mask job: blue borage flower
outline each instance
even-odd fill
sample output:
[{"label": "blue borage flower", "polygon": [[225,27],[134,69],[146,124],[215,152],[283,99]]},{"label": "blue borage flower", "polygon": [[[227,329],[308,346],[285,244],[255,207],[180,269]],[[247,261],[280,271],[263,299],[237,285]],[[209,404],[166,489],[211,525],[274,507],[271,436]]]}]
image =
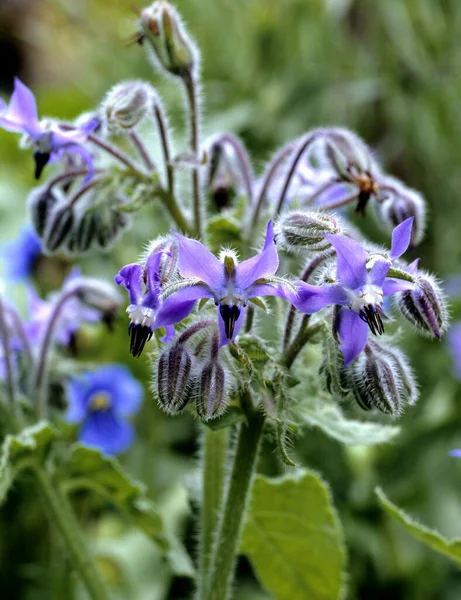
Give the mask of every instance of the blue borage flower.
[{"label": "blue borage flower", "polygon": [[87,445],[98,448],[104,453],[110,455],[118,454],[128,449],[132,444],[135,438],[135,431],[133,425],[126,419],[138,412],[142,402],[143,388],[139,381],[134,378],[125,366],[116,364],[102,366],[97,371],[84,373],[80,376],[71,378],[67,386],[68,406],[66,417],[67,422],[75,424],[82,424],[78,437],[79,441]]},{"label": "blue borage flower", "polygon": [[91,178],[94,171],[92,154],[82,145],[86,141],[88,136],[98,125],[97,119],[90,119],[80,127],[69,131],[62,130],[57,123],[39,121],[38,116],[36,102],[32,91],[17,78],[14,79],[14,90],[8,105],[0,98],[0,127],[11,132],[26,134],[34,150],[35,170],[35,176],[38,180],[46,164],[57,161],[64,153],[71,153],[80,157],[88,168],[87,181]]},{"label": "blue borage flower", "polygon": [[279,263],[278,254],[275,246],[272,222],[268,222],[264,246],[261,253],[238,264],[235,252],[224,250],[218,259],[200,242],[175,233],[179,248],[178,259],[178,270],[183,280],[172,285],[172,293],[168,296],[168,289],[163,290],[166,297],[157,317],[157,327],[179,322],[190,314],[197,300],[202,299],[213,299],[218,311],[218,321],[220,333],[220,347],[234,340],[242,326],[247,303],[260,296],[277,296],[290,301],[296,296],[295,288],[288,280],[275,276]]},{"label": "blue borage flower", "polygon": [[182,318],[168,322],[158,323],[158,315],[162,308],[160,281],[160,276],[159,272],[162,256],[167,253],[160,251],[151,254],[147,259],[145,269],[141,264],[134,263],[124,266],[114,278],[116,283],[126,288],[129,296],[130,304],[127,309],[130,320],[129,330],[130,338],[130,352],[135,358],[140,356],[146,343],[151,339],[154,331],[160,327],[165,327],[166,335],[160,340],[169,342],[174,336],[174,329],[171,324],[178,322]]},{"label": "blue borage flower", "polygon": [[414,288],[413,284],[407,281],[386,277],[391,264],[405,252],[410,242],[413,218],[409,218],[393,230],[391,250],[388,259],[379,255],[375,258],[370,270],[367,269],[368,253],[360,244],[349,238],[339,235],[325,235],[336,251],[337,259],[336,283],[317,286],[308,284],[302,281],[297,282],[298,288],[298,296],[293,303],[299,311],[309,314],[315,313],[329,305],[337,305],[341,307],[335,316],[334,329],[339,336],[340,348],[344,358],[344,366],[350,364],[364,349],[367,342],[369,330],[375,335],[384,333],[383,314],[383,297]]},{"label": "blue borage flower", "polygon": [[3,248],[3,259],[5,267],[5,277],[10,281],[22,281],[30,277],[37,260],[41,254],[42,246],[39,238],[31,226],[26,225],[22,228],[17,238],[7,243]]}]

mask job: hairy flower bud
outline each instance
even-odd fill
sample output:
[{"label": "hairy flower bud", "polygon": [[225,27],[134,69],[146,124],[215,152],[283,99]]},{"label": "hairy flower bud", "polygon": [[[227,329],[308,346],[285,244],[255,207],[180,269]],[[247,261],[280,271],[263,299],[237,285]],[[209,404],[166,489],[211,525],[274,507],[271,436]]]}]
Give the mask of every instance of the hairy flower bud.
[{"label": "hairy flower bud", "polygon": [[423,239],[426,219],[426,204],[422,195],[417,191],[407,187],[395,178],[387,177],[380,183],[379,201],[377,208],[378,216],[387,227],[389,231],[410,217],[414,217],[411,238],[411,244],[414,246],[418,245]]},{"label": "hairy flower bud", "polygon": [[120,82],[109,91],[103,103],[103,113],[105,117],[108,128],[115,131],[125,130],[129,130],[135,127],[143,118],[149,109],[151,103],[152,95],[149,85],[140,81]]},{"label": "hairy flower bud", "polygon": [[442,333],[446,329],[448,316],[445,297],[441,288],[434,277],[424,272],[418,272],[415,278],[415,288],[395,295],[395,304],[397,308],[406,319],[416,328],[422,333],[430,337],[441,339]]},{"label": "hairy flower bud", "polygon": [[96,225],[93,211],[82,215],[78,220],[74,227],[73,232],[68,241],[67,246],[70,252],[83,253],[90,249],[96,234]]},{"label": "hairy flower bud", "polygon": [[49,217],[53,209],[59,200],[55,190],[46,185],[33,189],[28,199],[28,204],[31,216],[31,220],[38,235],[42,237],[47,226]]},{"label": "hairy flower bud", "polygon": [[325,140],[325,155],[330,167],[334,169],[342,179],[348,180],[354,174],[369,172],[374,163],[371,153],[367,145],[354,133],[346,129],[340,128],[334,128],[326,130]]},{"label": "hairy flower bud", "polygon": [[173,346],[164,350],[161,355],[158,363],[157,376],[157,390],[158,400],[161,407],[166,412],[170,414],[175,414],[183,410],[191,399],[192,369],[193,363],[192,358],[188,349],[184,344],[175,343]]},{"label": "hairy flower bud", "polygon": [[121,296],[113,285],[99,279],[90,277],[76,277],[63,289],[75,289],[77,296],[81,302],[104,313],[113,313],[121,306],[122,302]]},{"label": "hairy flower bud", "polygon": [[345,374],[348,389],[353,397],[364,410],[377,409],[382,412],[396,417],[401,413],[404,406],[408,404],[412,405],[416,402],[418,395],[417,389],[413,374],[406,358],[400,350],[390,349],[371,340],[354,363],[346,369]]},{"label": "hairy flower bud", "polygon": [[45,231],[43,235],[43,240],[44,248],[53,253],[61,247],[71,234],[75,220],[73,208],[66,203],[64,203],[60,206],[56,206],[50,214],[48,220]]},{"label": "hairy flower bud", "polygon": [[209,420],[219,416],[223,412],[225,405],[225,372],[220,363],[216,360],[212,360],[204,366],[200,375],[199,384],[199,394],[196,400],[196,409],[199,416],[205,420]]},{"label": "hairy flower bud", "polygon": [[159,65],[168,72],[179,77],[191,76],[196,59],[196,50],[175,8],[165,0],[158,0],[148,7],[140,11],[139,25],[140,29],[138,39],[139,43],[147,42],[152,49]]},{"label": "hairy flower bud", "polygon": [[339,220],[331,214],[319,212],[288,212],[283,215],[276,227],[277,243],[280,247],[292,252],[296,252],[304,250],[319,251],[323,251],[331,247],[331,243],[325,238],[325,234],[341,234],[343,230]]}]

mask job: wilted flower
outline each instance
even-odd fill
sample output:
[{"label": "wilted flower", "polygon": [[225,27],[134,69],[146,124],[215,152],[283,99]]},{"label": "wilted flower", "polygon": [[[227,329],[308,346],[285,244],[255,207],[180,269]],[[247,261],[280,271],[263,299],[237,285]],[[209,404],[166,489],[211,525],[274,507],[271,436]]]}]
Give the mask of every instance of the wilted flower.
[{"label": "wilted flower", "polygon": [[92,154],[82,145],[87,139],[87,135],[96,127],[96,121],[91,120],[79,128],[68,131],[62,130],[57,123],[50,122],[46,123],[38,119],[36,102],[32,91],[17,78],[15,78],[13,94],[8,105],[0,98],[0,127],[8,131],[25,134],[33,145],[35,164],[36,162],[35,177],[38,179],[47,163],[54,162],[60,158],[64,153],[71,153],[80,157],[88,167],[88,178],[92,176],[93,168]]},{"label": "wilted flower", "polygon": [[413,284],[407,281],[395,279],[386,279],[391,263],[404,253],[410,242],[412,220],[408,219],[393,231],[391,252],[389,259],[377,258],[369,271],[367,268],[368,252],[354,240],[339,235],[325,235],[337,252],[337,268],[336,275],[337,283],[318,286],[308,284],[302,281],[298,282],[298,296],[293,303],[301,311],[308,314],[314,313],[329,305],[337,305],[341,307],[335,316],[334,328],[340,338],[340,348],[344,358],[344,367],[352,362],[364,349],[368,339],[369,329],[374,335],[384,333],[383,314],[383,297],[394,293],[412,288]]},{"label": "wilted flower", "polygon": [[67,394],[69,403],[66,419],[69,423],[82,424],[79,434],[79,441],[87,445],[98,448],[107,455],[118,454],[128,449],[133,442],[135,437],[134,426],[126,419],[137,413],[141,405],[143,393],[142,385],[133,377],[128,369],[122,365],[114,364],[104,366],[93,372],[88,372],[76,377],[71,378],[67,387]]},{"label": "wilted flower", "polygon": [[231,251],[222,251],[219,260],[200,242],[176,234],[179,246],[178,269],[181,276],[186,279],[178,287],[165,301],[158,319],[160,324],[169,324],[178,322],[186,317],[192,310],[196,300],[209,298],[213,299],[218,311],[218,319],[220,331],[220,346],[227,344],[236,338],[242,324],[247,303],[257,296],[277,296],[290,300],[295,296],[294,287],[288,280],[275,276],[279,262],[274,240],[273,222],[268,221],[265,244],[261,253],[238,264],[236,254]]},{"label": "wilted flower", "polygon": [[30,276],[37,261],[42,252],[42,248],[40,240],[34,230],[29,226],[24,226],[16,239],[9,242],[3,247],[3,257],[5,269],[5,278],[11,281],[22,281]]}]

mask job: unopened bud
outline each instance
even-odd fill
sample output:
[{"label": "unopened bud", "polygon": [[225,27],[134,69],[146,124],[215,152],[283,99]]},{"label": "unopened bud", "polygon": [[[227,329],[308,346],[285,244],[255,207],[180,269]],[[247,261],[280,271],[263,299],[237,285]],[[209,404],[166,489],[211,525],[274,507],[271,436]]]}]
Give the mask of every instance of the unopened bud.
[{"label": "unopened bud", "polygon": [[117,131],[120,130],[129,130],[133,128],[143,119],[150,107],[152,95],[149,85],[143,82],[137,81],[131,82],[122,82],[113,87],[108,93],[103,103],[103,112],[109,129]]},{"label": "unopened bud", "polygon": [[59,200],[57,195],[54,190],[47,185],[33,189],[28,199],[28,204],[31,216],[31,220],[38,235],[42,237],[45,231],[49,217],[53,209]]},{"label": "unopened bud", "polygon": [[158,400],[161,407],[166,412],[170,414],[176,414],[185,408],[191,398],[192,376],[192,358],[188,349],[184,344],[177,344],[164,350],[160,357],[158,364],[157,377],[157,388]]},{"label": "unopened bud", "polygon": [[388,350],[374,342],[366,345],[364,352],[360,354],[356,361],[346,370],[346,379],[353,397],[364,410],[376,409],[391,416],[398,416],[406,404],[414,404],[417,398],[417,390],[412,371],[406,359],[400,351],[394,350]]},{"label": "unopened bud", "polygon": [[338,219],[333,215],[321,212],[288,212],[283,215],[276,228],[277,243],[280,247],[292,252],[297,252],[305,250],[318,251],[323,251],[331,247],[331,243],[325,238],[325,234],[341,234],[343,229]]},{"label": "unopened bud", "polygon": [[194,67],[196,50],[175,8],[164,0],[159,0],[141,11],[139,20],[140,30],[138,41],[142,43],[147,42],[153,50],[158,63],[164,69],[171,74],[181,77],[190,76]]},{"label": "unopened bud", "polygon": [[78,253],[83,253],[89,250],[96,234],[96,225],[94,217],[94,213],[90,212],[82,215],[76,224],[67,245],[70,251]]},{"label": "unopened bud", "polygon": [[214,360],[205,365],[200,375],[199,388],[199,395],[196,400],[196,409],[198,414],[202,419],[207,420],[217,417],[223,412],[225,405],[225,371],[218,361]]},{"label": "unopened bud", "polygon": [[403,316],[416,328],[422,333],[430,337],[441,339],[443,331],[446,329],[448,316],[445,296],[441,288],[433,276],[423,272],[419,272],[415,278],[414,289],[399,293],[394,296],[396,306]]},{"label": "unopened bud", "polygon": [[[150,255],[162,252],[162,256],[159,265],[158,272],[159,283],[162,287],[166,282],[170,282],[175,274],[179,251],[178,248],[177,240],[171,236],[159,236],[159,237],[151,241],[148,246],[141,263],[146,264]],[[147,274],[144,270],[144,280],[147,281]]]},{"label": "unopened bud", "polygon": [[68,285],[69,289],[75,289],[78,299],[88,306],[104,313],[113,313],[118,310],[122,303],[122,298],[115,287],[107,282],[96,278],[88,277],[75,277]]},{"label": "unopened bud", "polygon": [[44,248],[53,253],[61,247],[71,234],[74,223],[74,214],[72,206],[65,204],[64,205],[55,207],[49,216],[47,225],[43,237]]},{"label": "unopened bud", "polygon": [[[426,204],[422,195],[416,191],[407,187],[397,180],[393,178],[388,178],[379,184],[382,189],[379,196],[383,196],[378,205],[378,215],[387,227],[390,232],[398,225],[410,217],[414,217],[411,238],[411,244],[414,246],[418,245],[423,239],[426,219]],[[390,191],[386,188],[389,182]]]}]

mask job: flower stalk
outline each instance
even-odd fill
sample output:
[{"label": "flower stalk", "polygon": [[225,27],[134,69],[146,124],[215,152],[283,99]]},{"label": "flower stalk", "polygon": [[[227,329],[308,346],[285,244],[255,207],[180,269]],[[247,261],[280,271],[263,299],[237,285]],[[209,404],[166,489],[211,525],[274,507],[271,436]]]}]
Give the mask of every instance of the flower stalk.
[{"label": "flower stalk", "polygon": [[[197,88],[196,83],[192,75],[189,72],[183,79],[186,90],[189,107],[190,125],[190,143],[192,152],[195,160],[199,160],[199,112],[197,96]],[[199,237],[203,239],[203,224],[202,205],[200,191],[198,166],[193,165],[192,171],[193,208],[195,232]]]}]

